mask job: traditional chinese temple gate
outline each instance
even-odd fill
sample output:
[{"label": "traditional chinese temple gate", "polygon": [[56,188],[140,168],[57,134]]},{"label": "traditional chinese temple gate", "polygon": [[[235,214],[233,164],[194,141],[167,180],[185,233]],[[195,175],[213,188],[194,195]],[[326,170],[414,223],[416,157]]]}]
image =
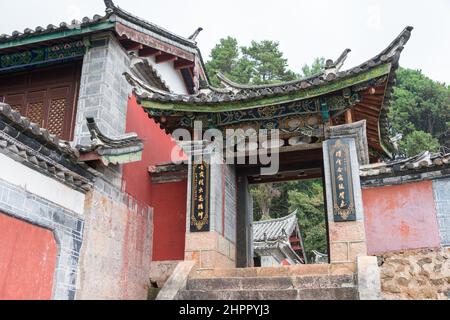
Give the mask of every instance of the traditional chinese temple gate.
[{"label": "traditional chinese temple gate", "polygon": [[[220,75],[224,88],[214,88],[205,81],[200,83],[194,95],[178,95],[159,90],[131,75],[126,75],[144,109],[169,134],[178,135],[176,129],[186,129],[190,134],[192,141],[184,144],[189,146],[189,171],[185,259],[196,260],[201,268],[246,267],[252,265],[251,229],[252,219],[251,197],[248,190],[248,184],[274,182],[324,177],[325,183],[330,262],[353,262],[358,255],[367,255],[359,173],[359,165],[367,164],[392,155],[393,149],[388,138],[387,111],[399,58],[404,45],[409,39],[412,28],[407,27],[384,51],[361,65],[346,71],[340,70],[350,50],[346,50],[336,61],[328,60],[324,71],[317,75],[291,82],[272,85],[248,86],[237,84]],[[271,147],[266,155],[279,154],[279,171],[268,175],[262,174],[261,169],[268,165],[259,160],[251,165],[250,158],[254,155],[255,141],[249,141],[245,148],[222,146],[208,135],[208,129],[217,129],[225,138],[227,129],[253,130],[258,133],[262,129],[278,131],[280,137],[259,139],[256,143],[264,149]],[[224,155],[231,153],[235,164],[226,164],[222,162]],[[199,121],[203,129],[197,129]]]}]

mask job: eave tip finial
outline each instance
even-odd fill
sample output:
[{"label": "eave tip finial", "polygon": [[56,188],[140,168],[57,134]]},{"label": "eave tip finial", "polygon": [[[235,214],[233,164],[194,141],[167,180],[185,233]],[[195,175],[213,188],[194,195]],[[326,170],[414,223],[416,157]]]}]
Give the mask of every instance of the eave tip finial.
[{"label": "eave tip finial", "polygon": [[197,37],[203,29],[204,28],[200,27],[187,39],[194,41],[195,41]]},{"label": "eave tip finial", "polygon": [[113,1],[111,0],[104,0],[105,5],[107,9],[114,9],[115,7],[115,5]]}]

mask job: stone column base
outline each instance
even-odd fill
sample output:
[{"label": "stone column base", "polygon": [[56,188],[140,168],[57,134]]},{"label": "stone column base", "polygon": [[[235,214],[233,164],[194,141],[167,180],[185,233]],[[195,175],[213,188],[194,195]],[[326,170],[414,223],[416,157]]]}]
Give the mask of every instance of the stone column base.
[{"label": "stone column base", "polygon": [[196,267],[201,269],[232,268],[236,268],[236,251],[235,244],[225,238],[220,234],[216,232],[203,232],[199,233],[186,233],[185,252],[185,260],[192,260],[196,262]]}]

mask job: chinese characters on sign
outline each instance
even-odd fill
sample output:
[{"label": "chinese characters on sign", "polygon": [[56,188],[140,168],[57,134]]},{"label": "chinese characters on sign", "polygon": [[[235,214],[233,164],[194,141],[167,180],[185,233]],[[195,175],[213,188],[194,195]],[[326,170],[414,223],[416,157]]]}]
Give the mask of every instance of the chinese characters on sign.
[{"label": "chinese characters on sign", "polygon": [[192,169],[192,193],[191,208],[190,231],[193,232],[200,232],[209,231],[210,227],[209,218],[209,191],[210,169],[209,165],[205,162],[199,163],[201,164],[194,163]]},{"label": "chinese characters on sign", "polygon": [[356,221],[356,213],[355,209],[353,187],[349,145],[345,139],[330,139],[329,155],[331,174],[331,180],[333,195],[333,209],[334,221],[338,222],[349,221]]}]

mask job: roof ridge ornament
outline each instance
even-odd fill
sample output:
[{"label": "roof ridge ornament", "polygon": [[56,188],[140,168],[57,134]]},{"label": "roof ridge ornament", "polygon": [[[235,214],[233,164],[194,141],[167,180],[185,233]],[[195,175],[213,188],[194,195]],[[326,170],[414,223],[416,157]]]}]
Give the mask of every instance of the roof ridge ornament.
[{"label": "roof ridge ornament", "polygon": [[107,13],[111,13],[116,7],[113,1],[111,0],[104,0],[104,3],[106,7],[106,11]]},{"label": "roof ridge ornament", "polygon": [[198,36],[200,33],[201,32],[204,30],[202,27],[199,27],[192,35],[187,38],[190,40],[195,41]]},{"label": "roof ridge ornament", "polygon": [[326,62],[325,68],[326,72],[325,73],[332,70],[334,73],[339,72],[348,56],[348,55],[351,51],[351,49],[347,48],[342,53],[335,62],[334,60],[328,59]]}]

